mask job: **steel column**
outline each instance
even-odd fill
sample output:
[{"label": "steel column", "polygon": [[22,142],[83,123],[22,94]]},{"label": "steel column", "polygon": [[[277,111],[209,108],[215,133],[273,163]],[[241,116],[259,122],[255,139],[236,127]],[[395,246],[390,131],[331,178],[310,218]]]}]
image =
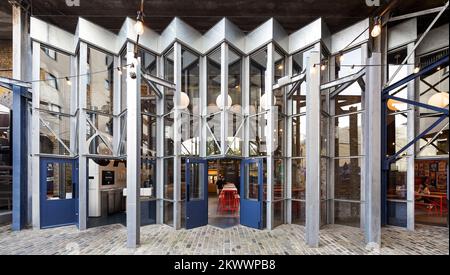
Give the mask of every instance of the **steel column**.
[{"label": "steel column", "polygon": [[[368,66],[366,75],[367,85],[365,103],[365,130],[366,135],[364,147],[366,156],[365,159],[365,214],[364,231],[366,244],[378,248],[381,244],[381,209],[380,205],[381,201],[381,176],[380,178],[382,156],[381,155],[381,138],[380,134],[381,128],[381,123],[379,118],[381,117],[381,95],[380,91],[382,86],[381,71],[381,67],[377,66]],[[371,58],[367,61],[369,65],[381,64],[381,53],[373,53]]]},{"label": "steel column", "polygon": [[[31,138],[32,170],[31,172],[32,176],[32,223],[34,229],[40,229],[40,181],[39,183],[40,175],[40,161],[39,157],[40,149],[40,120],[39,116],[40,98],[40,82],[32,82],[32,122],[31,128],[32,134]],[[40,43],[34,41],[33,44],[32,79],[40,79]]]},{"label": "steel column", "polygon": [[140,211],[141,207],[140,200],[140,178],[141,156],[141,110],[140,93],[141,73],[140,58],[136,59],[130,46],[127,52],[127,64],[135,63],[136,77],[134,80],[129,73],[127,76],[127,178],[127,216],[127,248],[136,248],[140,243]]},{"label": "steel column", "polygon": [[321,171],[320,167],[321,151],[320,145],[321,135],[320,131],[321,113],[320,80],[320,68],[314,64],[320,64],[320,46],[316,45],[307,60],[306,72],[307,76],[306,107],[306,130],[307,134],[306,143],[307,152],[306,161],[306,168],[307,172],[306,181],[306,227],[305,242],[311,247],[319,247],[320,216],[320,183]]},{"label": "steel column", "polygon": [[[275,102],[273,102],[274,97],[273,94],[274,70],[274,60],[275,48],[273,43],[267,44],[267,62],[265,82],[265,93],[267,102],[266,104],[269,109],[265,115],[267,120],[267,124],[265,128],[265,132],[267,157],[267,163],[266,167],[267,175],[267,191],[266,214],[266,228],[271,231],[274,227],[273,222],[274,215],[273,210],[274,209],[273,204],[274,190],[273,192],[274,178],[274,151],[275,125],[274,121],[275,117],[274,111],[276,107],[274,106]],[[278,135],[278,130],[275,134]]]}]

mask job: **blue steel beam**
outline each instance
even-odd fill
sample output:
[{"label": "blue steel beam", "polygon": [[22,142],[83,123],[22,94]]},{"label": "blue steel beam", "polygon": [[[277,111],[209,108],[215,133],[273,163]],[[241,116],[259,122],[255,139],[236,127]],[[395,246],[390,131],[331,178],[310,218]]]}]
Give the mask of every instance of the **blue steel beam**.
[{"label": "blue steel beam", "polygon": [[426,74],[442,65],[449,62],[449,56],[447,55],[436,62],[426,67],[416,74],[412,74],[397,82],[383,89],[383,94],[386,95],[391,91],[396,89],[409,82],[421,76]]},{"label": "blue steel beam", "polygon": [[419,107],[431,110],[436,112],[441,113],[448,115],[449,115],[449,110],[445,108],[442,108],[430,105],[415,101],[407,99],[401,98],[395,96],[389,95],[386,96],[387,99],[391,99],[402,102]]},{"label": "blue steel beam", "polygon": [[413,145],[421,139],[436,127],[443,121],[447,118],[448,118],[448,115],[443,115],[430,126],[420,134],[416,137],[409,143],[396,153],[388,158],[385,164],[385,169],[388,169],[390,163],[397,159],[399,156],[411,146]]}]

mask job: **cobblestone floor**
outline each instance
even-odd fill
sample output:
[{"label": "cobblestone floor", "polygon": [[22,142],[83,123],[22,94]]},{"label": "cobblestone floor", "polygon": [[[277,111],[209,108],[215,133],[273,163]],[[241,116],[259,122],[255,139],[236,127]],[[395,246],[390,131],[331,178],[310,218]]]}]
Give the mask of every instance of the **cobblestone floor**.
[{"label": "cobblestone floor", "polygon": [[239,255],[256,254],[282,255],[315,254],[443,254],[449,255],[449,230],[444,228],[425,226],[418,226],[416,232],[410,232],[403,229],[390,227],[383,228],[382,237],[383,241],[381,249],[370,251],[364,248],[362,231],[356,228],[334,225],[324,227],[321,231],[321,244],[319,248],[313,249],[306,246],[304,242],[304,227],[295,225],[283,225],[270,232],[255,230],[240,226],[224,229],[208,226],[189,231],[185,230],[176,231],[167,226],[155,225],[142,227],[141,232],[142,245],[136,250],[126,249],[126,229],[121,225],[111,225],[80,232],[74,227],[43,230],[27,230],[20,232],[12,232],[10,226],[0,227],[0,254],[178,254],[188,255],[195,254],[235,254]]}]

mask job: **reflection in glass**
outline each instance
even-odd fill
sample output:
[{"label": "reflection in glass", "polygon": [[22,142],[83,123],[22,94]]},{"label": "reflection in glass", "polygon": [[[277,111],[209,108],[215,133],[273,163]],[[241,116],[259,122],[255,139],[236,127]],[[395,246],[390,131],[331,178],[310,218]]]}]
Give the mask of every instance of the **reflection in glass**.
[{"label": "reflection in glass", "polygon": [[141,163],[140,178],[141,176],[141,194],[144,193],[148,197],[152,198],[156,198],[157,179],[156,160],[151,160],[143,159]]},{"label": "reflection in glass", "polygon": [[71,118],[67,116],[57,115],[51,113],[47,113],[41,110],[40,115],[40,154],[65,155],[70,155],[70,147],[71,143],[70,136],[70,122]]},{"label": "reflection in glass", "polygon": [[304,159],[293,159],[292,162],[292,198],[296,199],[305,200],[306,190],[306,160]]},{"label": "reflection in glass", "polygon": [[76,198],[75,190],[73,186],[72,178],[73,166],[71,163],[48,163],[46,169],[46,176],[45,174],[47,188],[46,197],[47,200],[63,200]]},{"label": "reflection in glass", "polygon": [[355,158],[348,159],[341,159],[335,160],[335,173],[334,177],[335,183],[335,199],[352,200],[359,201],[361,197],[361,159]]},{"label": "reflection in glass", "polygon": [[339,201],[335,201],[335,223],[338,224],[350,226],[355,227],[360,227],[360,214],[361,208],[360,203],[346,202]]},{"label": "reflection in glass", "polygon": [[302,116],[298,116],[292,117],[292,157],[306,157],[306,116],[304,115]]},{"label": "reflection in glass", "polygon": [[362,155],[362,114],[353,114],[348,116],[337,117],[333,120],[335,120],[335,148],[335,153],[337,157],[358,156]]},{"label": "reflection in glass", "polygon": [[250,56],[250,84],[249,107],[249,111],[250,115],[258,113],[265,111],[267,107],[266,100],[263,96],[265,93],[265,76],[267,65],[267,49],[265,48],[255,53]]},{"label": "reflection in glass", "polygon": [[388,186],[387,197],[388,199],[405,200],[407,199],[407,158],[402,158],[396,162],[391,164],[388,179]]},{"label": "reflection in glass", "polygon": [[259,163],[248,163],[245,167],[245,184],[244,188],[245,192],[245,199],[248,200],[258,200],[259,198]]},{"label": "reflection in glass", "polygon": [[306,219],[306,207],[305,202],[292,200],[292,223],[295,224],[301,225],[305,225]]},{"label": "reflection in glass", "polygon": [[156,117],[148,115],[142,115],[141,122],[142,120],[142,129],[141,127],[142,132],[141,137],[142,141],[141,146],[141,152],[142,156],[148,157],[151,156],[156,156],[157,144],[156,139],[157,121]]},{"label": "reflection in glass", "polygon": [[164,159],[164,199],[168,199],[172,200],[173,199],[174,183],[174,162],[173,158],[167,158],[169,159]]},{"label": "reflection in glass", "polygon": [[274,162],[274,186],[273,184],[274,192],[274,198],[275,200],[284,199],[285,197],[285,164],[284,159],[275,159]]},{"label": "reflection in glass", "polygon": [[[70,56],[55,51],[45,47],[41,47],[40,58],[41,61],[40,66],[40,80],[46,80],[40,82],[40,109],[61,113],[70,114],[71,96],[71,85],[66,81],[65,77],[72,75],[70,70],[71,66],[71,60]],[[69,79],[72,83],[76,81],[76,79]]]},{"label": "reflection in glass", "polygon": [[364,64],[362,58],[362,51],[361,47],[357,47],[357,48],[347,51],[341,54],[336,56],[335,61],[336,59],[335,66],[335,78],[337,79],[345,77],[356,73],[363,68],[359,67]]},{"label": "reflection in glass", "polygon": [[97,111],[108,114],[113,114],[113,90],[114,58],[113,56],[102,52],[92,48],[88,48],[88,70],[87,101],[87,110]]}]

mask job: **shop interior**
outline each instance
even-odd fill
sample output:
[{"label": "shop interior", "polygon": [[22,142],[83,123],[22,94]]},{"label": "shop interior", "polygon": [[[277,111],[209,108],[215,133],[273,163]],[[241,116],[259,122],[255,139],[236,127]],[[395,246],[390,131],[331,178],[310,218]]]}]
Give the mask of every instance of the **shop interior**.
[{"label": "shop interior", "polygon": [[210,225],[222,228],[227,228],[240,224],[240,195],[240,167],[241,161],[236,159],[221,159],[219,160],[212,160],[208,162],[208,222]]}]

